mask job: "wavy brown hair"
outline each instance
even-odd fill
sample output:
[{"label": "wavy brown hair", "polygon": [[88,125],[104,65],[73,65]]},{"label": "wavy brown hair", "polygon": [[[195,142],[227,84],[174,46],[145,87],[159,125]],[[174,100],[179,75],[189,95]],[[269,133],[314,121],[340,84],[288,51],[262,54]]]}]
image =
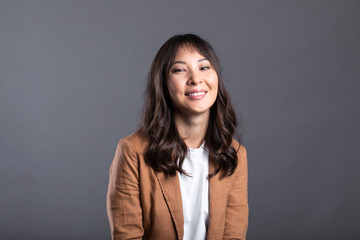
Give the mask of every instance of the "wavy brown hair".
[{"label": "wavy brown hair", "polygon": [[152,63],[148,77],[148,81],[146,91],[146,101],[144,106],[142,123],[140,131],[149,141],[148,147],[144,154],[145,161],[157,172],[164,172],[172,176],[176,175],[176,171],[186,174],[182,167],[183,162],[188,150],[187,146],[181,138],[174,122],[174,107],[170,99],[167,84],[167,80],[170,69],[173,63],[177,52],[180,47],[187,47],[198,52],[206,58],[214,68],[218,76],[218,92],[216,100],[210,110],[210,116],[207,130],[204,141],[209,153],[209,159],[214,162],[217,167],[216,171],[208,175],[211,177],[222,171],[221,177],[229,176],[233,174],[238,162],[237,154],[235,149],[231,145],[237,124],[236,114],[231,103],[230,98],[223,84],[221,77],[221,69],[218,58],[210,44],[206,41],[198,36],[193,34],[186,34],[182,35],[176,35],[167,40],[158,51]]}]

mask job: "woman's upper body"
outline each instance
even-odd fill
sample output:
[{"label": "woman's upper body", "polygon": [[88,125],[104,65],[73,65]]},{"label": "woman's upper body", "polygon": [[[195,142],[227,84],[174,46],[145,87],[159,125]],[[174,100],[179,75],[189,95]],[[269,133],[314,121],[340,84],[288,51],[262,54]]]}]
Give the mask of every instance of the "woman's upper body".
[{"label": "woman's upper body", "polygon": [[[144,161],[144,152],[149,144],[147,139],[138,131],[120,140],[111,166],[107,200],[107,210],[113,239],[157,239],[162,240],[183,239],[183,226],[184,222],[182,206],[182,200],[179,179],[179,175],[171,176],[160,172],[156,172]],[[209,179],[209,222],[207,232],[207,239],[246,239],[248,222],[247,175],[247,160],[245,148],[233,140],[232,146],[236,149],[239,161],[234,173],[230,176],[222,178],[220,173]],[[209,173],[215,172],[216,168],[214,161],[209,160]]]},{"label": "woman's upper body", "polygon": [[[209,43],[194,34],[175,35],[165,42],[158,52],[151,66],[148,81],[142,125],[138,131],[130,136],[120,140],[111,168],[107,202],[107,206],[113,239],[183,239],[185,230],[185,239],[193,237],[186,234],[192,231],[200,239],[245,239],[248,221],[247,184],[247,164],[245,148],[233,139],[237,123],[236,116],[228,94],[222,82],[220,65],[217,56]],[[201,161],[208,165],[208,172],[200,171],[202,176],[206,176],[206,181],[196,187],[186,183],[190,175],[185,170],[188,166],[189,161]],[[188,157],[191,148],[199,148],[202,144],[206,150],[206,155]],[[204,216],[199,218],[193,211],[197,202],[205,208]],[[188,185],[197,188],[198,194],[186,194]],[[195,231],[190,224],[206,226],[203,230]],[[196,198],[203,199],[200,203]]]}]

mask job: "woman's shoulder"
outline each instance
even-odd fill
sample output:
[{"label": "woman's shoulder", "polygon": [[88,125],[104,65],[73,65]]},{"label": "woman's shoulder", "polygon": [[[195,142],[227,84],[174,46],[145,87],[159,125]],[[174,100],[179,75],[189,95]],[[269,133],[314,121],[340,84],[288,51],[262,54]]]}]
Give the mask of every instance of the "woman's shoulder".
[{"label": "woman's shoulder", "polygon": [[245,152],[246,154],[246,148],[235,139],[233,137],[232,141],[231,146],[235,149],[238,154],[243,154]]},{"label": "woman's shoulder", "polygon": [[143,153],[146,149],[148,145],[148,141],[146,137],[138,130],[129,135],[120,139],[118,143],[118,148],[124,150],[128,150],[133,151],[139,153]]},{"label": "woman's shoulder", "polygon": [[245,147],[237,141],[238,140],[233,139],[232,144],[232,146],[235,150],[237,152],[238,162],[235,172],[238,172],[234,175],[240,174],[239,173],[246,171],[243,169],[247,169],[247,151]]}]

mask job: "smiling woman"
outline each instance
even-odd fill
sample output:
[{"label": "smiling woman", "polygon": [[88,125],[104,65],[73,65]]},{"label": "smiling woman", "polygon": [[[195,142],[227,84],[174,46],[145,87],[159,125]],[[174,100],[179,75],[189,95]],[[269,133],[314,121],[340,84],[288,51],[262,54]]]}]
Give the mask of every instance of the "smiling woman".
[{"label": "smiling woman", "polygon": [[168,89],[171,101],[176,108],[175,112],[175,116],[182,115],[187,118],[188,118],[195,114],[204,114],[205,119],[209,117],[210,108],[216,100],[218,88],[218,77],[216,72],[209,61],[193,49],[186,47],[180,47],[177,52],[174,63],[171,67],[167,81]]},{"label": "smiling woman", "polygon": [[120,140],[110,170],[107,200],[107,210],[113,239],[246,239],[248,220],[247,176],[247,160],[245,148],[233,138],[238,123],[228,94],[221,79],[221,71],[218,59],[210,44],[198,36],[191,34],[174,36],[165,42],[156,55],[151,67],[148,79],[146,103],[144,107],[142,124],[139,130]]}]

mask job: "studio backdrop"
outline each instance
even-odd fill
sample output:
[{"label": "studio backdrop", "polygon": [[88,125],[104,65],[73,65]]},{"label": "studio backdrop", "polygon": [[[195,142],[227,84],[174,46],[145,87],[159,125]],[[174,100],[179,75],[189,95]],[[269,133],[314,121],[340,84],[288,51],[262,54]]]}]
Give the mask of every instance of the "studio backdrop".
[{"label": "studio backdrop", "polygon": [[248,240],[360,239],[360,186],[360,139],[360,13],[360,1],[236,1],[232,0],[218,1],[94,1],[0,1],[0,239],[60,239],[110,239],[110,230],[106,214],[106,197],[109,169],[118,140],[137,129],[144,96],[147,74],[156,51],[171,36],[178,33],[195,33],[206,39],[214,46],[223,67],[223,78],[241,122],[238,129],[248,152],[249,174],[249,202],[250,210]]}]

